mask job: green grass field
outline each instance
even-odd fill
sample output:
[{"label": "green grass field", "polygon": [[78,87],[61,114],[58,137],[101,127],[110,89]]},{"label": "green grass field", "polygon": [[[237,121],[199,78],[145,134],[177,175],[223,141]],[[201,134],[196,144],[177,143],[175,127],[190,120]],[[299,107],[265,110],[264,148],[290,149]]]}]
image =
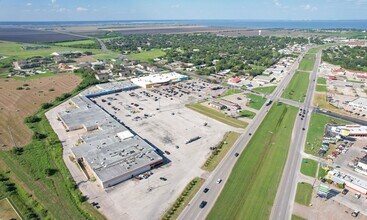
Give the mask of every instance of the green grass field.
[{"label": "green grass field", "polygon": [[318,176],[319,179],[325,177],[327,175],[328,171],[328,170],[323,169],[320,165],[319,169]]},{"label": "green grass field", "polygon": [[54,45],[59,46],[63,46],[70,47],[80,45],[94,45],[96,42],[96,40],[86,39],[88,40],[84,40],[70,41],[64,42],[54,43]]},{"label": "green grass field", "polygon": [[49,57],[51,53],[59,51],[70,51],[68,50],[77,51],[89,51],[95,54],[99,54],[103,53],[103,51],[98,49],[85,49],[68,47],[54,46],[50,46],[50,48],[48,48],[37,50],[24,50],[20,47],[25,46],[34,46],[35,44],[16,43],[14,42],[0,42],[0,55],[3,55],[8,56],[15,59],[24,59],[33,57],[38,56]]},{"label": "green grass field", "polygon": [[295,201],[296,202],[303,205],[309,206],[310,202],[311,202],[312,192],[312,185],[311,185],[307,183],[298,183],[297,185],[297,189]]},{"label": "green grass field", "polygon": [[283,98],[291,99],[292,100],[302,102],[304,101],[304,97],[307,92],[308,87],[309,83],[309,72],[297,71],[284,91],[282,95]]},{"label": "green grass field", "polygon": [[296,215],[292,215],[291,218],[291,220],[307,220],[303,218]]},{"label": "green grass field", "polygon": [[317,171],[318,163],[315,161],[311,159],[304,159],[302,160],[301,169],[301,173],[307,176],[314,177],[315,177]]},{"label": "green grass field", "polygon": [[316,85],[316,91],[319,92],[327,92],[327,87],[324,85]]},{"label": "green grass field", "polygon": [[320,114],[314,113],[312,113],[306,141],[305,149],[305,153],[316,155],[321,147],[324,133],[325,125],[328,123],[337,123],[344,124],[348,123],[342,120],[338,119],[337,119]]},{"label": "green grass field", "polygon": [[262,96],[251,94],[246,94],[246,97],[251,99],[251,101],[249,105],[249,107],[257,110],[261,109],[261,108],[264,104],[266,102],[266,98],[263,98]]},{"label": "green grass field", "polygon": [[317,80],[317,84],[327,85],[326,84],[326,78],[320,77],[318,77]]},{"label": "green grass field", "polygon": [[247,127],[248,124],[247,123],[233,118],[223,113],[209,107],[203,105],[199,103],[194,103],[196,104],[190,104],[186,105],[186,107],[212,118],[228,125],[239,128],[243,128]]},{"label": "green grass field", "polygon": [[307,53],[302,60],[300,64],[298,69],[300,70],[307,71],[312,71],[313,69],[316,57],[315,54]]},{"label": "green grass field", "polygon": [[237,94],[244,92],[243,91],[239,89],[228,89],[225,93],[225,94],[221,96],[227,96]]},{"label": "green grass field", "polygon": [[154,49],[154,50],[139,52],[141,53],[130,54],[127,56],[128,58],[140,60],[142,62],[148,62],[156,58],[157,58],[161,57],[165,55],[165,52],[160,49]]},{"label": "green grass field", "polygon": [[239,113],[240,115],[240,117],[244,117],[252,119],[256,116],[256,113],[253,112],[248,110],[243,110]]},{"label": "green grass field", "polygon": [[267,87],[262,87],[254,88],[253,91],[258,92],[265,94],[271,94],[276,88],[276,86],[269,86]]},{"label": "green grass field", "polygon": [[231,131],[227,133],[226,134],[220,144],[222,144],[222,145],[218,152],[213,151],[212,153],[201,168],[204,170],[209,171],[209,172],[213,171],[227,153],[229,150],[237,140],[241,134]]},{"label": "green grass field", "polygon": [[297,108],[284,105],[285,104],[274,104],[269,112],[243,152],[236,163],[225,186],[208,216],[208,220],[217,219],[254,219],[259,220],[264,219],[268,220],[287,157],[289,147],[294,123],[298,110]]}]

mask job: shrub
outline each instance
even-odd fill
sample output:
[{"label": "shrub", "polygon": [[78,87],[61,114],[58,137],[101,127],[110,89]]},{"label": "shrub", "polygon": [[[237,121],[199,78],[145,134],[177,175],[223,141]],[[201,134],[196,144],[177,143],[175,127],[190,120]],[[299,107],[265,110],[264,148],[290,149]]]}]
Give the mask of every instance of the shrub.
[{"label": "shrub", "polygon": [[34,123],[42,121],[41,120],[41,118],[37,116],[33,115],[35,116],[30,116],[25,118],[24,122],[27,123]]},{"label": "shrub", "polygon": [[16,155],[21,155],[23,152],[24,151],[23,148],[18,147],[14,147],[12,150],[12,152]]},{"label": "shrub", "polygon": [[47,109],[53,106],[53,104],[51,103],[43,103],[41,106],[42,109]]},{"label": "shrub", "polygon": [[17,87],[16,90],[23,90],[25,88],[21,87]]},{"label": "shrub", "polygon": [[51,88],[47,91],[53,92],[51,91],[55,91],[55,89],[54,88]]},{"label": "shrub", "polygon": [[46,138],[48,136],[46,134],[38,133],[40,132],[35,132],[33,135],[32,139],[37,140],[41,140]]}]

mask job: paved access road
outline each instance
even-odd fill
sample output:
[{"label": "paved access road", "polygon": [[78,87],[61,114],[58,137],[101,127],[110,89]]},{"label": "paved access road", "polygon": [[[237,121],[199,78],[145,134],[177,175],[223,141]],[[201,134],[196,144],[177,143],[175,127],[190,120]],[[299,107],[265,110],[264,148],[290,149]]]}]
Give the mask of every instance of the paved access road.
[{"label": "paved access road", "polygon": [[292,138],[287,161],[285,167],[283,171],[282,179],[279,185],[275,201],[273,206],[271,215],[269,219],[276,220],[283,220],[290,219],[292,213],[296,190],[297,184],[297,176],[301,166],[302,153],[304,148],[305,143],[312,110],[312,100],[317,81],[317,75],[318,67],[321,61],[321,51],[316,56],[316,61],[314,65],[314,69],[310,75],[310,81],[305,100],[301,107],[302,111],[298,112],[303,116],[297,116],[292,134]]},{"label": "paved access road", "polygon": [[[210,175],[199,191],[190,202],[188,206],[184,210],[181,214],[178,219],[185,220],[205,219],[210,211],[224,186],[226,181],[228,178],[237,160],[237,158],[233,155],[236,153],[240,153],[244,150],[251,138],[252,134],[254,134],[265,117],[272,104],[268,105],[269,106],[264,105],[255,117],[250,125],[246,128],[245,133],[241,135],[237,141],[229,151],[218,166]],[[304,54],[299,56],[299,57],[293,65],[289,74],[285,76],[274,92],[269,96],[269,100],[276,101],[280,98],[280,96],[290,81],[297,69],[298,69],[299,63]],[[202,201],[208,202],[204,208],[199,207]],[[206,193],[202,192],[206,188],[210,190]],[[222,183],[217,183],[218,178],[222,180]]]}]

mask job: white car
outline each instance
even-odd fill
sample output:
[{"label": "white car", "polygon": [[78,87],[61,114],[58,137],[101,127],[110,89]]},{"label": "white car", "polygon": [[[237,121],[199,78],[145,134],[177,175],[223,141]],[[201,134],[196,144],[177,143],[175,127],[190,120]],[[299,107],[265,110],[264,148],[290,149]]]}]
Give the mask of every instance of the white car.
[{"label": "white car", "polygon": [[218,179],[217,181],[217,185],[218,184],[222,182],[222,179]]}]

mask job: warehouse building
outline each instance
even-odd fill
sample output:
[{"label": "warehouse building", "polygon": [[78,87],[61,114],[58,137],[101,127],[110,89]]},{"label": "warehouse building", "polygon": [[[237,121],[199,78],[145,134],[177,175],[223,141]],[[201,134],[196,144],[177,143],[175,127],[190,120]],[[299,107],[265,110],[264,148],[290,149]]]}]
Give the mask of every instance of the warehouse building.
[{"label": "warehouse building", "polygon": [[163,158],[157,153],[157,149],[152,146],[144,140],[117,121],[109,114],[88,98],[126,90],[130,90],[136,86],[128,82],[120,82],[99,85],[95,91],[73,97],[70,101],[70,108],[65,111],[58,114],[58,118],[62,123],[67,131],[71,131],[80,129],[84,129],[86,133],[80,137],[81,144],[74,146],[71,150],[78,163],[77,163],[89,179],[95,178],[98,183],[104,188],[110,187],[147,171],[163,162]]},{"label": "warehouse building", "polygon": [[133,83],[138,86],[145,88],[152,88],[153,86],[164,85],[175,82],[178,82],[183,81],[188,79],[188,76],[180,74],[175,72],[170,72],[172,73],[160,74],[151,74],[147,76],[139,77],[131,79],[132,83]]}]

